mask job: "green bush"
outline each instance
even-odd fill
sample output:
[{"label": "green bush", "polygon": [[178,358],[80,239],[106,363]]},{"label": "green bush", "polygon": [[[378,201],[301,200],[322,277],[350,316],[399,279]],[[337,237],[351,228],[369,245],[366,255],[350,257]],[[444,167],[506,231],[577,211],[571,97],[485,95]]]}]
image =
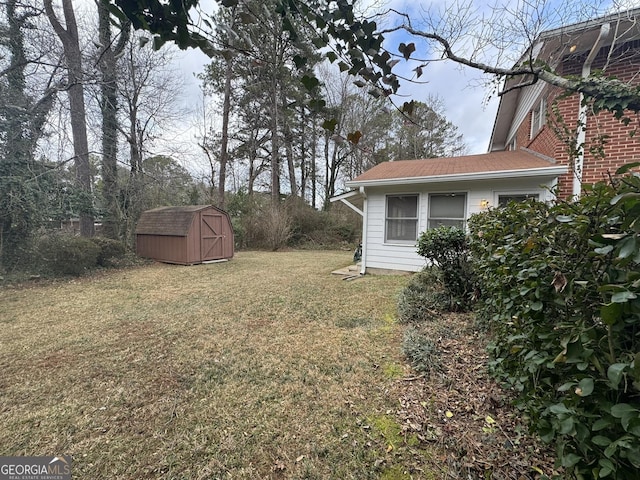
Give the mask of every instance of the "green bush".
[{"label": "green bush", "polygon": [[495,376],[517,393],[517,404],[528,417],[531,427],[544,441],[556,443],[559,463],[572,478],[637,478],[640,465],[640,219],[640,176],[629,175],[615,185],[598,183],[578,201],[550,206],[539,203],[515,204],[475,216],[470,222],[470,245],[482,290],[477,312],[489,326],[492,336],[490,368]]},{"label": "green bush", "polygon": [[469,311],[473,305],[475,294],[475,278],[470,260],[465,231],[455,227],[443,226],[434,229],[430,229],[422,233],[418,240],[418,254],[422,256],[441,269],[444,288],[449,297],[447,309],[451,311]]},{"label": "green bush", "polygon": [[100,251],[100,247],[90,239],[88,238],[64,234],[53,234],[42,237],[38,240],[37,245],[38,256],[42,267],[45,272],[55,276],[68,275],[78,276],[97,266],[98,258]]},{"label": "green bush", "polygon": [[402,345],[403,353],[415,370],[423,374],[428,375],[438,368],[440,364],[439,359],[439,353],[435,345],[431,339],[414,328],[408,328],[405,332]]},{"label": "green bush", "polygon": [[99,247],[99,251],[97,259],[97,264],[104,267],[113,266],[119,260],[123,258],[126,252],[125,247],[122,242],[112,239],[104,237],[94,237],[90,240]]}]

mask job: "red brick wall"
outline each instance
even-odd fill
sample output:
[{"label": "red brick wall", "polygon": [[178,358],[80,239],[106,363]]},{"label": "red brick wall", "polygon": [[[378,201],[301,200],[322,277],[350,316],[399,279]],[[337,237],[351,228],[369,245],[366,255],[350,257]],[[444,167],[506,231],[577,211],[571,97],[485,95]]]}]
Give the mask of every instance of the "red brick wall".
[{"label": "red brick wall", "polygon": [[[589,114],[587,118],[587,130],[582,181],[587,184],[601,180],[614,173],[617,168],[626,163],[640,160],[640,117],[629,114],[632,120],[630,126],[625,126],[609,112],[602,112],[597,115]],[[517,130],[517,144],[553,158],[559,163],[569,164],[568,138],[561,125],[554,120],[555,115],[552,110],[554,103],[567,128],[576,131],[579,109],[579,96],[561,97],[559,88],[547,87],[542,95],[547,95],[547,122],[535,136],[530,139],[530,131],[531,113]],[[592,72],[602,67],[608,55],[611,61],[606,69],[606,75],[634,83],[640,83],[640,43],[636,42],[624,46],[611,54],[608,49],[601,49],[593,64]],[[565,75],[580,75],[585,55],[567,60],[561,73]],[[569,198],[572,194],[573,172],[560,177],[558,194],[560,198]],[[599,145],[598,137],[605,135],[604,157],[591,154],[590,149]],[[635,128],[639,129],[637,136],[629,135]],[[575,138],[575,133],[568,135]]]}]

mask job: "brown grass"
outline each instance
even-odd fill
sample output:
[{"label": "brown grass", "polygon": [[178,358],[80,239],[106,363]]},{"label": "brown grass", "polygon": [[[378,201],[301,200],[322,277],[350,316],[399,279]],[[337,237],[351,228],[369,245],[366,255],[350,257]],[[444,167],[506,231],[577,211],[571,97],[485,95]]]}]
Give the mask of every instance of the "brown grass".
[{"label": "brown grass", "polygon": [[401,333],[394,321],[396,297],[407,277],[370,276],[348,283],[329,273],[349,263],[350,252],[297,252],[275,253],[243,252],[227,263],[185,267],[159,264],[77,280],[0,290],[0,456],[73,454],[73,479],[359,478],[422,478],[432,478],[419,467],[425,452],[392,438],[393,414],[398,402],[387,391],[404,368],[400,355]]}]

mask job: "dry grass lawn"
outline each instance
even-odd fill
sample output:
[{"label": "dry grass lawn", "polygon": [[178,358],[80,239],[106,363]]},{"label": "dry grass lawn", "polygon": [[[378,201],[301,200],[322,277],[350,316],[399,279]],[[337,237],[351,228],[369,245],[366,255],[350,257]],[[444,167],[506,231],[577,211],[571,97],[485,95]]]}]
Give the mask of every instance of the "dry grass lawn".
[{"label": "dry grass lawn", "polygon": [[356,478],[410,478],[432,478],[420,468],[420,456],[428,453],[408,446],[391,414],[398,401],[387,391],[398,377],[407,374],[400,352],[401,332],[394,320],[397,295],[407,277],[371,276],[347,283],[329,272],[350,263],[350,252],[304,252],[241,252],[229,263],[187,267],[158,264],[80,279],[0,289],[0,456],[69,454],[73,455],[73,479]]}]

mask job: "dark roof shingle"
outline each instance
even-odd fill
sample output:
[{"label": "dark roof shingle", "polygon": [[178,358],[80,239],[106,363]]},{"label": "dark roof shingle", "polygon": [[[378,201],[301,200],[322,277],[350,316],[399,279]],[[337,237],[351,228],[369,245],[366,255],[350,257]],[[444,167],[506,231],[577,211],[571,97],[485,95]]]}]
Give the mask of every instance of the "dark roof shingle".
[{"label": "dark roof shingle", "polygon": [[191,205],[193,206],[167,207],[161,207],[143,212],[136,226],[136,234],[151,235],[182,236],[187,236],[194,216],[196,212],[212,207],[208,205]]}]

